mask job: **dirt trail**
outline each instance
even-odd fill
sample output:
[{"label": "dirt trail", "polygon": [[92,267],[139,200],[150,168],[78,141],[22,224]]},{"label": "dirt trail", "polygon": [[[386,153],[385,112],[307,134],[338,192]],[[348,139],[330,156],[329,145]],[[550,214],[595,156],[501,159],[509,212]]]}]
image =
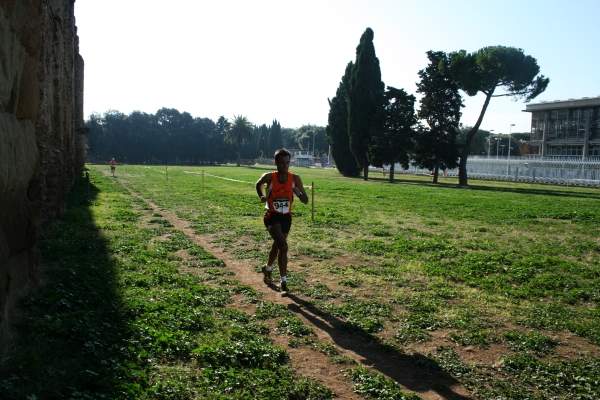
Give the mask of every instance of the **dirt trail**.
[{"label": "dirt trail", "polygon": [[[414,351],[412,356],[386,348],[374,341],[368,341],[360,335],[348,333],[337,328],[343,322],[332,316],[322,316],[313,312],[302,297],[291,292],[289,297],[282,297],[275,285],[266,286],[263,282],[261,274],[256,272],[254,267],[246,261],[237,259],[220,245],[212,243],[215,238],[209,234],[198,235],[189,227],[189,223],[132,191],[123,180],[117,178],[118,182],[126,188],[131,195],[147,203],[155,212],[160,213],[177,229],[189,236],[192,240],[226,264],[226,268],[234,272],[237,280],[263,293],[263,300],[283,304],[316,333],[319,341],[333,344],[344,355],[391,378],[400,384],[403,390],[416,393],[425,400],[444,399],[472,399],[467,390],[449,375],[434,373],[421,368],[414,362]],[[306,346],[292,348],[288,346],[289,337],[278,335],[272,335],[273,342],[286,350],[292,363],[301,376],[315,379],[333,391],[339,399],[363,399],[352,391],[353,382],[343,374],[348,365],[336,365],[329,361],[329,357]],[[252,314],[255,306],[236,302],[231,306],[243,311]],[[266,256],[270,243],[265,243],[264,250]],[[104,175],[111,176],[106,171]]]}]

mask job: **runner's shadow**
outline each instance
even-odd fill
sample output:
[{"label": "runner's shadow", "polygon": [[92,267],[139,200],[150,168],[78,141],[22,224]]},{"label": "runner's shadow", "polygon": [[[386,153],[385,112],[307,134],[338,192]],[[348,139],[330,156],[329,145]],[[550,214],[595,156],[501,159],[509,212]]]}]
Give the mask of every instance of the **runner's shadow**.
[{"label": "runner's shadow", "polygon": [[289,298],[297,304],[288,304],[289,310],[304,317],[316,327],[327,333],[340,348],[351,351],[362,357],[361,363],[374,369],[387,376],[408,389],[418,393],[422,393],[432,390],[445,399],[456,400],[471,399],[453,391],[452,386],[461,385],[458,381],[442,369],[435,360],[421,354],[408,355],[389,346],[382,345],[369,333],[355,326],[349,330],[346,322],[289,293]]}]

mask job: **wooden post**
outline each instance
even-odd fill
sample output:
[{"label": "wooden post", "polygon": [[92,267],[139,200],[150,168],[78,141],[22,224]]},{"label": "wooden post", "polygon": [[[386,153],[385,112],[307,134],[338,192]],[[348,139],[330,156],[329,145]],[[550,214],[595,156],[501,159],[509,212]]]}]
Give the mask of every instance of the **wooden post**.
[{"label": "wooden post", "polygon": [[90,178],[89,171],[86,171],[86,179],[87,195],[87,199],[90,200]]},{"label": "wooden post", "polygon": [[314,223],[314,199],[315,193],[314,186],[314,182],[315,181],[311,182],[312,199],[311,203],[312,209],[312,220]]}]

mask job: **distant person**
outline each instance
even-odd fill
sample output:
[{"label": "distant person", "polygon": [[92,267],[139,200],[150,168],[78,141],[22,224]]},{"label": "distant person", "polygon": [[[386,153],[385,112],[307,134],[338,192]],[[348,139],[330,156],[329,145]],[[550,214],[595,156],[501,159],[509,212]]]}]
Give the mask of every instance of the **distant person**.
[{"label": "distant person", "polygon": [[112,160],[110,162],[111,171],[113,178],[115,174],[116,165],[116,162],[114,158],[112,158]]},{"label": "distant person", "polygon": [[384,168],[382,168],[382,174],[385,179],[386,173],[386,169]]},{"label": "distant person", "polygon": [[[272,275],[273,263],[277,259],[281,278],[280,291],[282,296],[288,296],[287,276],[288,250],[287,237],[291,228],[293,195],[297,195],[302,203],[307,204],[309,200],[302,183],[300,176],[289,172],[290,160],[290,152],[283,148],[276,151],[274,155],[274,163],[277,167],[277,171],[264,173],[255,185],[257,193],[261,201],[265,203],[266,211],[263,220],[267,230],[273,240],[267,262],[262,268],[265,284],[272,284]],[[267,185],[266,194],[263,194],[263,185]]]}]

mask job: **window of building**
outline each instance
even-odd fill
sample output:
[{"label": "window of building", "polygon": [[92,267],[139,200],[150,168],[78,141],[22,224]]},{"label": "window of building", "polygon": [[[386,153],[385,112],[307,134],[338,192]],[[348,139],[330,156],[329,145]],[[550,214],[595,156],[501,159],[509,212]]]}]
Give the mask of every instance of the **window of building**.
[{"label": "window of building", "polygon": [[594,146],[590,146],[588,154],[590,156],[600,156],[600,146],[596,145]]},{"label": "window of building", "polygon": [[583,146],[553,146],[548,148],[548,155],[557,156],[583,156]]},{"label": "window of building", "polygon": [[600,138],[600,108],[593,108],[591,112],[590,127],[590,139],[595,139]]},{"label": "window of building", "polygon": [[576,139],[578,136],[578,126],[580,110],[578,109],[570,109],[569,112],[567,130],[567,138],[572,139]]},{"label": "window of building", "polygon": [[532,115],[531,138],[531,140],[543,140],[543,134],[545,118],[545,112],[541,111],[533,112]]}]

